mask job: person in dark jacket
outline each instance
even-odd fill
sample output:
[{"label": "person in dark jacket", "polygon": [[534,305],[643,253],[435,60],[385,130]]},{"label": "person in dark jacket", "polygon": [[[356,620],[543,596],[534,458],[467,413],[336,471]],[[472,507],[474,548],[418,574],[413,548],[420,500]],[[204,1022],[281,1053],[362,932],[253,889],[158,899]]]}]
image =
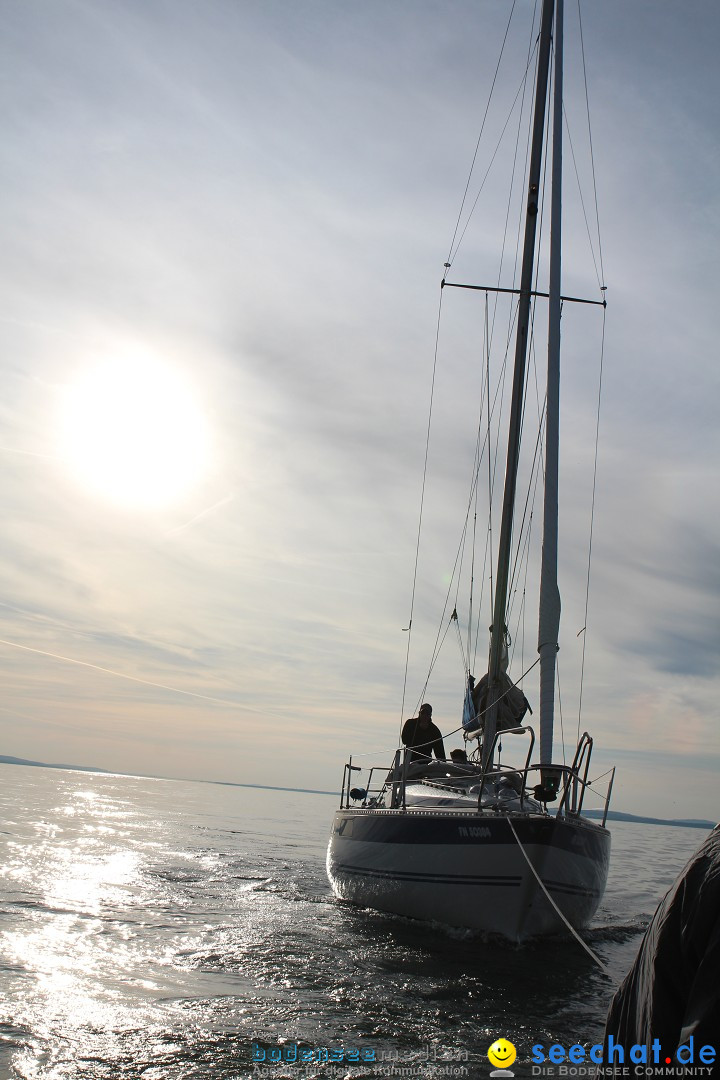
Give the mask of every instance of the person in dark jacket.
[{"label": "person in dark jacket", "polygon": [[424,703],[420,708],[418,716],[408,719],[403,726],[401,737],[403,743],[407,748],[412,748],[412,752],[409,756],[409,762],[417,761],[430,760],[434,751],[437,760],[445,760],[445,752],[441,732],[432,721],[432,706]]},{"label": "person in dark jacket", "polygon": [[[605,1037],[606,1064],[618,1064],[607,1062],[608,1042],[611,1035],[615,1046],[622,1045],[626,1054],[632,1045],[652,1047],[654,1039],[660,1043],[659,1066],[653,1069],[655,1075],[663,1075],[666,1065],[669,1076],[689,1053],[686,1049],[677,1060],[676,1052],[693,1038],[694,1065],[712,1065],[711,1072],[703,1071],[703,1076],[720,1077],[720,826],[717,826],[685,867],[658,907],[642,942],[633,966],[612,1001],[606,1022]],[[701,1048],[710,1045],[716,1052],[714,1062],[697,1058]]]}]

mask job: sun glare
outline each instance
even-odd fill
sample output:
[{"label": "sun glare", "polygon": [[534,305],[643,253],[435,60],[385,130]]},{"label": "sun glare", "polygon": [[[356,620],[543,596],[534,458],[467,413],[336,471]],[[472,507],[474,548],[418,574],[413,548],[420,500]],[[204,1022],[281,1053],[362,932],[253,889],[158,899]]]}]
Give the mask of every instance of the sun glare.
[{"label": "sun glare", "polygon": [[152,355],[135,353],[111,358],[96,364],[75,379],[65,390],[61,420],[64,458],[68,461],[77,479],[97,494],[128,507],[157,508],[171,504],[188,492],[206,469],[208,456],[208,432],[203,416],[179,373]]}]

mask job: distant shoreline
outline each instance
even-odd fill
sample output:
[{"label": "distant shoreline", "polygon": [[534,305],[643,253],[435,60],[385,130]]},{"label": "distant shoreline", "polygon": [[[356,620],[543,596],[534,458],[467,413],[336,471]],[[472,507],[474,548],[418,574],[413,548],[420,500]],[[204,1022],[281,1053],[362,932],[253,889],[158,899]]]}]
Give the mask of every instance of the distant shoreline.
[{"label": "distant shoreline", "polygon": [[[714,829],[718,822],[700,819],[664,819],[652,817],[644,817],[620,811],[611,811],[607,815],[607,821],[624,821],[632,823],[653,824],[691,828]],[[600,819],[604,816],[602,810],[583,810],[583,816],[595,819]]]},{"label": "distant shoreline", "polygon": [[0,765],[5,764],[17,766],[24,766],[98,774],[108,776],[123,776],[168,781],[203,783],[225,786],[233,786],[247,788],[317,794],[339,797],[341,792],[328,790],[297,788],[280,786],[194,778],[165,777],[148,774],[125,773],[103,769],[98,767],[61,763],[50,763],[4,755],[0,755]]},{"label": "distant shoreline", "polygon": [[54,763],[48,763],[8,756],[4,755],[0,755],[0,764],[5,764],[68,770],[69,771],[79,771],[105,774],[112,775],[108,771],[96,767]]},{"label": "distant shoreline", "polygon": [[[717,822],[699,819],[664,819],[653,817],[645,817],[624,812],[610,810],[607,815],[607,820],[642,824],[661,825],[709,830],[715,828]],[[0,755],[0,764],[15,765],[75,771],[105,775],[136,776],[140,778],[174,780],[179,778],[148,776],[140,774],[113,773],[98,767],[65,764],[47,763],[3,755]],[[228,781],[210,780],[200,780],[193,778],[189,782],[208,783],[218,785],[274,791],[282,791],[325,795],[338,797],[340,792],[334,791]],[[594,819],[603,818],[602,810],[585,810],[583,816]]]}]

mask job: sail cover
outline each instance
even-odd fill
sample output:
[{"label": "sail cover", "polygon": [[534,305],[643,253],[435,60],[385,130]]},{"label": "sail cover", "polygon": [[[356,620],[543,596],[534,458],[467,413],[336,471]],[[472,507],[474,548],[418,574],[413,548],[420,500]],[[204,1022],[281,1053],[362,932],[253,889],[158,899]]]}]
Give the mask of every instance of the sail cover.
[{"label": "sail cover", "polygon": [[[497,722],[497,730],[505,730],[516,726],[521,722],[527,711],[532,711],[522,690],[516,686],[505,672],[501,672],[498,677],[498,683],[500,695],[498,703]],[[488,677],[486,673],[475,686],[474,681],[470,676],[466,698],[466,702],[463,712],[463,726],[466,731],[481,731],[484,727],[484,715],[488,707]]]},{"label": "sail cover", "polygon": [[477,733],[481,730],[481,722],[476,713],[475,704],[473,698],[473,692],[475,685],[475,681],[473,675],[468,675],[468,681],[463,706],[462,725],[466,734]]}]

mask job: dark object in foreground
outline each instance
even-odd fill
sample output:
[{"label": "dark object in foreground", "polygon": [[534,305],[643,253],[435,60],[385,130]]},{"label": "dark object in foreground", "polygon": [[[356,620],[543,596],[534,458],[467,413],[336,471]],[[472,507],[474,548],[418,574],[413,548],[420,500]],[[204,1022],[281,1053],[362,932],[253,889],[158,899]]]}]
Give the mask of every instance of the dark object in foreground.
[{"label": "dark object in foreground", "polygon": [[693,1037],[695,1065],[701,1064],[696,1056],[703,1045],[712,1045],[718,1054],[709,1072],[703,1071],[704,1076],[720,1077],[720,853],[720,824],[711,833],[683,870],[658,907],[642,942],[633,966],[612,1001],[607,1020],[605,1034],[605,1061],[610,1035],[616,1046],[651,1045],[656,1038],[662,1047],[662,1062],[672,1056],[668,1070],[677,1066],[676,1051]]}]

